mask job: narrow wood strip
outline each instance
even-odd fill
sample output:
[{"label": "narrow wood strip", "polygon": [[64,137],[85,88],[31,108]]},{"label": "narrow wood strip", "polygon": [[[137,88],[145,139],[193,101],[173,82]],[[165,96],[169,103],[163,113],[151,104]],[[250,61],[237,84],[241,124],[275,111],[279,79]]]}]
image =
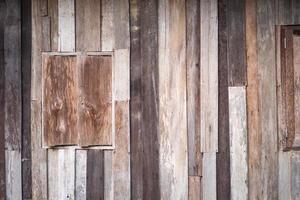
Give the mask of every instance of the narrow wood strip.
[{"label": "narrow wood strip", "polygon": [[114,188],[113,183],[114,176],[113,172],[112,167],[113,151],[107,150],[105,151],[104,152],[104,199],[107,200],[114,199]]},{"label": "narrow wood strip", "polygon": [[299,182],[300,174],[300,156],[299,152],[293,152],[291,156],[291,169],[290,167],[291,173],[291,199],[300,199],[300,180]]},{"label": "narrow wood strip", "polygon": [[226,0],[219,0],[218,3],[218,14],[219,18],[218,29],[218,38],[219,42],[218,46],[219,60],[219,83],[218,94],[219,92],[218,101],[218,152],[216,156],[217,176],[217,197],[218,199],[222,198],[226,199],[230,199],[230,155],[229,132],[228,93],[228,70],[227,47],[227,40],[228,36],[227,27],[227,15]]},{"label": "narrow wood strip", "polygon": [[159,162],[161,199],[188,199],[188,166],[187,143],[187,114],[186,109],[187,107],[186,100],[186,18],[185,2],[181,1],[163,0],[158,2],[158,35],[159,43],[158,56],[159,60],[158,64],[159,82],[159,101],[158,105],[159,115]]},{"label": "narrow wood strip", "polygon": [[231,176],[231,199],[236,200],[247,200],[248,196],[248,188],[247,184],[248,180],[247,154],[247,121],[246,98],[246,94],[245,87],[229,87],[229,93],[228,91],[229,99],[229,119],[230,141],[230,158],[231,164],[230,168]]},{"label": "narrow wood strip", "polygon": [[200,149],[201,142],[200,141],[200,81],[200,16],[200,1],[194,0],[189,0],[186,2],[187,24],[187,45],[186,49],[187,61],[187,111],[188,115],[187,117],[188,145],[189,175],[201,175],[202,167],[202,155]]},{"label": "narrow wood strip", "polygon": [[293,146],[297,148],[298,147],[299,149],[300,145],[300,58],[299,54],[300,50],[300,37],[296,35],[293,35],[293,61],[294,81],[294,114],[295,120],[294,118],[295,126],[294,124],[295,135],[294,142]]},{"label": "narrow wood strip", "polygon": [[217,198],[217,191],[216,186],[217,188],[216,177],[216,153],[203,153],[203,159],[202,178],[201,182],[202,186],[202,199],[205,200],[216,200]]},{"label": "narrow wood strip", "polygon": [[47,16],[48,14],[48,0],[39,0],[39,8],[40,16]]},{"label": "narrow wood strip", "polygon": [[12,150],[5,150],[6,168],[6,199],[11,200],[22,200],[22,177],[21,172],[22,174],[21,159],[21,152],[17,150],[18,151]]},{"label": "narrow wood strip", "polygon": [[201,177],[199,176],[189,176],[189,194],[188,199],[191,200],[201,200]]},{"label": "narrow wood strip", "polygon": [[202,0],[200,6],[201,20],[201,24],[200,28],[201,32],[201,38],[200,42],[201,46],[200,50],[201,54],[200,53],[201,60],[200,71],[201,89],[200,87],[201,105],[200,109],[201,111],[201,152],[218,152],[218,17],[217,19],[218,11],[217,0]]},{"label": "narrow wood strip", "polygon": [[42,43],[42,51],[44,52],[51,51],[51,18],[48,16],[44,17],[42,17],[42,38],[43,36]]},{"label": "narrow wood strip", "polygon": [[75,12],[74,8],[75,4],[74,5],[74,0],[58,0],[58,37],[59,35],[58,42],[58,50],[62,52],[70,52],[75,51]]},{"label": "narrow wood strip", "polygon": [[58,31],[58,0],[48,0],[48,15],[50,18],[51,26],[50,24],[51,36],[50,40],[51,42],[51,51],[55,52],[59,51],[58,46],[58,38],[59,40]]},{"label": "narrow wood strip", "polygon": [[86,189],[86,195],[87,199],[92,200],[100,199],[104,199],[104,154],[102,150],[88,150],[87,153],[87,173],[86,178],[87,176]]},{"label": "narrow wood strip", "polygon": [[87,190],[87,150],[76,150],[75,153],[76,153],[75,158],[75,199],[86,200]]},{"label": "narrow wood strip", "polygon": [[290,160],[291,156],[291,152],[287,152],[279,151],[278,154],[278,178],[278,198],[279,200],[283,200],[290,199],[291,195],[291,165]]},{"label": "narrow wood strip", "polygon": [[110,0],[102,0],[101,3],[101,16],[102,14],[101,23],[101,50],[104,51],[112,51],[114,47],[114,39],[115,41],[114,32],[113,13],[113,5],[114,1]]}]

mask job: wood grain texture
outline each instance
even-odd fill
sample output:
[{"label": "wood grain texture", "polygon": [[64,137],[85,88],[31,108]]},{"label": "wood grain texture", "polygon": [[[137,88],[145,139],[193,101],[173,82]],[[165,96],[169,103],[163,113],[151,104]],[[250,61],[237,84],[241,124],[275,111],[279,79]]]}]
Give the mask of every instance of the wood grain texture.
[{"label": "wood grain texture", "polygon": [[202,199],[205,200],[216,200],[217,198],[217,192],[216,173],[216,153],[203,153],[203,159],[202,178],[201,182],[202,186]]},{"label": "wood grain texture", "polygon": [[201,104],[200,108],[201,112],[201,152],[218,152],[218,21],[217,17],[218,11],[217,1],[215,0],[212,1],[204,0],[200,3],[201,23],[200,27],[201,33],[200,45],[201,43],[200,58],[201,58],[200,71],[201,89],[200,87]]},{"label": "wood grain texture", "polygon": [[51,51],[51,38],[50,40],[51,36],[51,18],[47,16],[43,17],[42,18],[42,38],[43,36],[42,45],[42,51],[44,52]]},{"label": "wood grain texture", "polygon": [[48,0],[48,15],[50,18],[51,26],[50,24],[51,36],[50,40],[51,46],[51,50],[54,52],[59,51],[58,46],[58,38],[59,40],[58,31],[58,0]]},{"label": "wood grain texture", "polygon": [[228,36],[227,27],[227,15],[226,0],[219,0],[218,3],[218,14],[219,18],[218,25],[218,54],[219,52],[218,60],[219,63],[218,94],[218,152],[216,156],[217,176],[217,197],[218,199],[222,198],[226,199],[230,199],[230,154],[229,133],[229,129],[228,96],[228,68],[227,45],[227,40]]},{"label": "wood grain texture", "polygon": [[78,140],[78,116],[78,97],[79,93],[78,88],[78,74],[76,64],[76,56],[45,56],[43,62],[43,134],[46,146],[69,145],[77,144]]},{"label": "wood grain texture", "polygon": [[113,14],[113,1],[111,0],[102,0],[101,3],[101,50],[104,51],[112,51],[114,46],[114,38],[115,40],[114,33]]},{"label": "wood grain texture", "polygon": [[186,3],[187,25],[187,30],[186,36],[187,44],[186,48],[187,64],[187,109],[188,117],[187,115],[188,147],[189,175],[201,175],[202,159],[202,155],[200,149],[201,144],[200,139],[200,79],[200,14],[200,1],[194,0],[187,0]]},{"label": "wood grain texture", "polygon": [[39,0],[39,10],[40,16],[47,16],[48,12],[48,0]]},{"label": "wood grain texture", "polygon": [[112,76],[112,61],[111,56],[88,56],[84,58],[84,59],[81,71],[80,72],[81,97],[80,98],[79,128],[80,140],[79,142],[80,146],[105,145],[112,145]]},{"label": "wood grain texture", "polygon": [[290,167],[291,173],[291,199],[300,199],[300,164],[300,156],[299,152],[293,152],[291,156],[291,169]]},{"label": "wood grain texture", "polygon": [[86,200],[87,194],[87,154],[87,150],[76,150],[75,153],[76,153],[75,156],[75,199]]},{"label": "wood grain texture", "polygon": [[104,198],[105,200],[114,199],[113,197],[114,195],[114,182],[113,180],[114,176],[113,172],[112,167],[113,151],[112,151],[106,150],[108,151],[104,151]]},{"label": "wood grain texture", "polygon": [[295,131],[294,142],[294,147],[300,147],[300,57],[299,53],[300,49],[300,37],[296,35],[293,35],[293,65],[294,77],[293,81],[294,87],[294,117],[295,117],[294,121],[295,123],[294,127]]},{"label": "wood grain texture", "polygon": [[62,52],[70,52],[75,51],[75,11],[74,7],[75,5],[74,0],[58,0],[58,50]]},{"label": "wood grain texture", "polygon": [[158,56],[159,60],[158,64],[159,82],[159,102],[158,106],[159,112],[159,161],[160,179],[161,199],[188,199],[188,166],[187,143],[187,136],[186,89],[186,22],[185,1],[179,1],[163,0],[165,1],[159,1],[158,8],[158,12],[159,30],[158,35],[159,43]]},{"label": "wood grain texture", "polygon": [[101,1],[99,0],[76,0],[76,50],[79,51],[100,51],[101,49],[101,14]]},{"label": "wood grain texture", "polygon": [[227,2],[227,20],[228,42],[228,47],[227,51],[228,57],[228,70],[229,86],[242,86],[246,85],[246,66],[245,43],[245,0],[232,0]]},{"label": "wood grain texture", "polygon": [[277,151],[277,133],[276,90],[276,76],[275,53],[275,8],[274,1],[268,0],[257,0],[257,35],[258,53],[257,51],[258,59],[258,71],[260,79],[259,95],[264,97],[259,104],[259,108],[261,115],[262,125],[261,129],[262,135],[262,147],[261,151],[262,159],[262,171],[261,175],[262,181],[262,191],[269,191],[263,193],[263,199],[278,199],[278,179],[277,175],[278,171],[278,164],[277,160],[278,156]]},{"label": "wood grain texture", "polygon": [[201,200],[201,177],[199,176],[189,176],[189,192],[188,199],[191,200]]},{"label": "wood grain texture", "polygon": [[246,94],[245,87],[229,87],[229,93],[228,91],[229,99],[229,119],[230,141],[230,159],[231,163],[230,167],[231,177],[231,199],[236,200],[241,199],[248,200],[248,177],[247,154],[247,121],[246,98]]},{"label": "wood grain texture", "polygon": [[261,174],[262,170],[261,159],[262,138],[261,127],[261,123],[262,123],[259,110],[259,105],[261,98],[259,95],[259,79],[258,75],[257,50],[257,18],[256,1],[252,0],[246,0],[246,38],[247,72],[247,79],[248,87],[246,88],[247,96],[247,111],[248,133],[248,161],[249,181],[248,190],[250,199],[261,199],[263,194],[262,187],[262,183]]}]

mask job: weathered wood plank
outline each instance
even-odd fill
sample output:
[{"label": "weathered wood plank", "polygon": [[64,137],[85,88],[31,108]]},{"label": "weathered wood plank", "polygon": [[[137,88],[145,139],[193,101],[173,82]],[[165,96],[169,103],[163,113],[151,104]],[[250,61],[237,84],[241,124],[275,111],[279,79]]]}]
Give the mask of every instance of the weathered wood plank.
[{"label": "weathered wood plank", "polygon": [[290,199],[291,195],[291,179],[290,181],[291,175],[291,162],[290,164],[291,153],[289,152],[283,152],[281,149],[278,153],[278,165],[279,169],[278,176],[278,199],[281,200],[285,200]]},{"label": "weathered wood plank", "polygon": [[74,0],[58,0],[58,46],[58,50],[62,52],[70,52],[75,51],[75,17]]},{"label": "weathered wood plank", "polygon": [[48,184],[49,200],[65,199],[69,200],[75,198],[75,164],[74,166],[75,160],[75,149],[62,149],[64,150],[48,149]]},{"label": "weathered wood plank", "polygon": [[100,34],[101,28],[101,1],[99,0],[76,0],[76,50],[79,51],[100,51],[101,49],[101,32]]},{"label": "weathered wood plank", "polygon": [[228,75],[227,40],[228,36],[227,29],[227,17],[226,0],[219,0],[218,3],[218,14],[219,18],[218,27],[218,46],[219,72],[219,77],[218,94],[219,92],[218,101],[218,152],[216,156],[217,176],[217,197],[218,199],[222,198],[226,199],[230,199],[230,154],[229,133],[229,129],[228,96]]},{"label": "weathered wood plank", "polygon": [[44,52],[51,51],[51,18],[48,16],[44,16],[46,17],[42,17],[42,38],[43,36],[42,45],[42,51]]},{"label": "weathered wood plank", "polygon": [[107,150],[105,151],[104,152],[104,199],[107,200],[115,199],[113,198],[114,192],[114,188],[113,183],[114,183],[113,179],[114,175],[113,172],[112,167],[113,151]]},{"label": "weathered wood plank", "polygon": [[113,175],[114,179],[113,182],[114,190],[113,188],[114,194],[114,199],[124,199],[128,200],[131,198],[130,193],[130,156],[129,152],[130,148],[129,127],[129,101],[117,101],[115,104],[115,132],[117,140],[116,139],[115,149],[113,155],[112,161]]},{"label": "weathered wood plank", "polygon": [[300,12],[299,14],[300,8],[300,1],[296,0],[292,0],[292,12],[293,20],[293,24],[299,24],[300,22]]},{"label": "weathered wood plank", "polygon": [[202,199],[205,200],[216,200],[217,198],[217,194],[216,171],[216,153],[212,152],[214,153],[203,153],[203,158],[202,177],[201,183],[202,185]]},{"label": "weathered wood plank", "polygon": [[102,0],[101,3],[101,46],[101,50],[104,51],[112,51],[114,46],[114,33],[113,14],[113,1],[111,0]]},{"label": "weathered wood plank", "polygon": [[294,146],[296,147],[300,147],[300,58],[299,54],[300,50],[300,37],[295,35],[293,37],[293,68],[294,78],[293,82],[294,86],[294,118],[295,116],[294,123],[295,121],[294,128],[295,133],[294,140]]},{"label": "weathered wood plank", "polygon": [[270,0],[257,0],[257,26],[258,62],[259,76],[260,78],[259,95],[265,97],[260,100],[259,108],[261,115],[262,127],[261,125],[262,139],[262,147],[261,151],[262,165],[262,170],[261,175],[262,181],[262,191],[269,191],[263,193],[262,199],[278,199],[278,179],[277,144],[277,128],[276,95],[276,77],[275,54],[275,8],[274,1]]},{"label": "weathered wood plank", "polygon": [[113,30],[114,38],[114,49],[129,49],[130,45],[129,18],[129,2],[126,0],[112,0],[113,4],[113,26],[114,32]]},{"label": "weathered wood plank", "polygon": [[48,0],[39,0],[39,15],[42,16],[47,16],[48,14]]},{"label": "weathered wood plank", "polygon": [[230,86],[242,86],[246,85],[246,66],[245,43],[245,0],[229,0],[227,4],[227,20],[228,42],[228,47],[227,51],[228,57],[228,80]]},{"label": "weathered wood plank", "polygon": [[248,133],[248,161],[249,181],[248,190],[250,199],[262,199],[262,195],[263,191],[261,188],[262,181],[261,176],[262,169],[261,162],[262,135],[261,130],[261,120],[259,110],[259,105],[261,97],[259,95],[259,79],[258,74],[257,51],[257,15],[256,0],[246,0],[246,44],[247,66],[247,81],[248,85],[247,90],[247,111]]},{"label": "weathered wood plank", "polygon": [[199,176],[189,176],[189,194],[188,199],[191,200],[201,200],[201,177]]},{"label": "weathered wood plank", "polygon": [[75,153],[76,153],[75,158],[75,163],[76,161],[75,168],[75,199],[84,200],[86,200],[87,190],[87,150],[76,150]]},{"label": "weathered wood plank", "polygon": [[186,50],[187,60],[187,111],[188,115],[187,117],[188,145],[189,175],[201,175],[202,168],[202,157],[200,149],[201,142],[200,141],[200,94],[200,1],[194,0],[187,0],[186,3],[187,25],[187,32],[186,36],[187,44]]},{"label": "weathered wood plank", "polygon": [[300,199],[300,164],[300,156],[299,152],[293,152],[291,156],[291,169],[290,167],[291,173],[291,199]]},{"label": "weathered wood plank", "polygon": [[6,199],[9,200],[22,200],[22,177],[21,172],[22,174],[21,159],[21,152],[18,150],[5,150],[5,155],[6,163],[5,161],[6,167]]},{"label": "weathered wood plank", "polygon": [[247,185],[248,179],[247,154],[247,121],[246,98],[246,94],[245,87],[229,87],[229,93],[228,91],[229,99],[229,119],[230,141],[230,158],[231,164],[230,168],[231,176],[231,199],[235,200],[237,199],[246,200],[248,197],[248,189]]},{"label": "weathered wood plank", "polygon": [[201,34],[200,45],[201,43],[200,54],[201,60],[200,71],[201,89],[200,87],[201,104],[200,108],[201,112],[201,152],[218,152],[218,20],[217,16],[218,12],[217,0],[203,0],[200,4],[201,22],[200,31],[201,29]]},{"label": "weathered wood plank", "polygon": [[89,150],[87,153],[87,172],[86,195],[87,199],[90,200],[104,199],[104,154],[102,150]]},{"label": "weathered wood plank", "polygon": [[51,36],[51,40],[50,38],[51,46],[51,50],[54,52],[59,51],[58,46],[58,38],[59,40],[58,32],[59,28],[58,27],[58,0],[48,0],[48,15],[50,18],[51,26],[50,24]]},{"label": "weathered wood plank", "polygon": [[188,166],[187,143],[187,136],[186,89],[186,22],[185,1],[178,1],[164,0],[159,2],[158,7],[158,37],[159,41],[158,56],[159,60],[158,64],[159,82],[159,101],[158,105],[159,113],[159,162],[161,199],[188,199]]}]

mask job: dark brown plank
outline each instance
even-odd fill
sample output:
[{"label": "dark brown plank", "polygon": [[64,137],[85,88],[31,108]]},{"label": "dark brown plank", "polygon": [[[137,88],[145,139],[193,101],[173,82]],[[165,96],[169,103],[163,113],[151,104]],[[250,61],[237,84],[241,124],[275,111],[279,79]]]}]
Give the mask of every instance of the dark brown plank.
[{"label": "dark brown plank", "polygon": [[[5,103],[4,96],[4,91],[5,87],[4,82],[5,77],[4,62],[4,29],[6,10],[5,2],[4,0],[0,0],[0,112],[4,114],[4,101]],[[3,114],[1,115],[0,116],[0,198],[1,200],[5,200],[6,193],[5,180],[5,143],[4,145],[5,137],[5,129],[4,125],[5,119]]]},{"label": "dark brown plank", "polygon": [[228,68],[229,86],[242,86],[246,84],[246,67],[245,44],[245,0],[231,0],[227,2],[227,22],[226,27],[227,25],[228,39],[227,43],[228,45],[227,49],[228,63]]},{"label": "dark brown plank", "polygon": [[200,17],[200,2],[197,0],[187,0],[186,3],[187,25],[187,48],[186,46],[187,54],[186,52],[187,58],[187,115],[188,124],[187,128],[188,132],[188,158],[189,176],[200,176],[202,169],[202,155],[200,151],[200,147],[201,143],[200,138],[200,80]]},{"label": "dark brown plank", "polygon": [[78,100],[78,88],[77,77],[76,56],[45,56],[43,63],[43,126],[43,131],[46,145],[48,146],[77,144],[78,140],[77,118],[78,106],[77,104]]},{"label": "dark brown plank", "polygon": [[227,40],[228,36],[227,27],[227,12],[229,12],[227,7],[226,0],[220,0],[218,4],[219,26],[219,31],[218,35],[219,41],[219,87],[219,101],[218,105],[219,109],[218,117],[218,152],[216,157],[217,175],[217,199],[230,199],[230,157],[229,134],[229,129],[228,90],[228,73],[227,46]]},{"label": "dark brown plank", "polygon": [[22,24],[21,45],[21,52],[22,58],[21,62],[22,68],[22,199],[32,199],[32,190],[31,155],[31,33],[32,35],[31,28],[32,28],[31,23],[31,0],[23,0],[21,5],[21,9],[22,16],[21,20]]},{"label": "dark brown plank", "polygon": [[111,56],[88,56],[84,58],[82,70],[80,74],[81,78],[81,95],[79,124],[80,130],[80,146],[103,145],[112,145],[112,61]]},{"label": "dark brown plank", "polygon": [[104,198],[104,152],[101,150],[89,150],[87,153],[87,173],[86,194],[86,198],[90,200],[103,200]]}]

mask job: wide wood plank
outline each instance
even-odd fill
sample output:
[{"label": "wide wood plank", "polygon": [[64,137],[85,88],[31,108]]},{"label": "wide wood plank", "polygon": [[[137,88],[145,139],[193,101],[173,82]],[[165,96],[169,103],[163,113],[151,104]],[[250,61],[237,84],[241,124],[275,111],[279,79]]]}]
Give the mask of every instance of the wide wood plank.
[{"label": "wide wood plank", "polygon": [[158,64],[159,82],[159,102],[158,106],[159,112],[159,161],[160,179],[161,199],[188,199],[188,166],[187,143],[187,134],[186,89],[186,22],[185,1],[178,1],[164,0],[159,2],[158,7],[158,23],[159,29],[158,35],[159,43],[158,56],[159,60]]},{"label": "wide wood plank", "polygon": [[218,152],[218,17],[218,8],[216,0],[208,1],[210,0],[202,0],[200,6],[201,20],[201,24],[200,28],[201,32],[201,38],[200,42],[201,46],[200,55],[201,59],[200,70],[201,89],[200,87],[201,105],[200,109],[201,111],[201,152]]},{"label": "wide wood plank", "polygon": [[299,56],[300,48],[300,37],[295,35],[293,37],[293,61],[294,81],[294,107],[295,127],[294,146],[296,147],[300,147],[300,54]]},{"label": "wide wood plank", "polygon": [[203,159],[202,178],[201,182],[202,186],[202,199],[205,200],[216,200],[217,198],[217,191],[216,172],[216,153],[203,153]]},{"label": "wide wood plank", "polygon": [[100,51],[101,49],[101,0],[76,0],[76,50],[79,51]]},{"label": "wide wood plank", "polygon": [[248,188],[247,184],[248,180],[247,152],[247,121],[246,98],[246,94],[245,87],[229,87],[229,93],[228,91],[229,99],[229,119],[230,141],[230,159],[231,163],[230,167],[231,177],[231,199],[236,200],[247,200],[248,196]]}]

